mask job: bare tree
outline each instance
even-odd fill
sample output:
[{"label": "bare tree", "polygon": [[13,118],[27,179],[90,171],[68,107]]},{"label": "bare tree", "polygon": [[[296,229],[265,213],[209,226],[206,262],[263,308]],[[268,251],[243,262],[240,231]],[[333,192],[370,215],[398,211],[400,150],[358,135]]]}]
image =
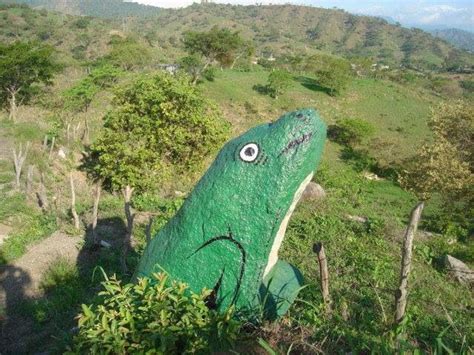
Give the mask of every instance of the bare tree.
[{"label": "bare tree", "polygon": [[395,321],[399,324],[403,319],[405,313],[407,301],[408,287],[408,278],[410,273],[412,257],[413,241],[424,206],[424,202],[419,202],[412,211],[410,221],[405,232],[403,245],[402,248],[402,255],[400,279],[399,287],[396,292],[395,297],[396,310]]},{"label": "bare tree", "polygon": [[21,142],[17,153],[16,149],[13,149],[13,154],[15,171],[15,175],[16,179],[15,178],[16,187],[19,191],[20,187],[20,178],[24,162],[25,162],[28,152],[30,145],[29,141],[26,145],[24,152],[22,146]]}]

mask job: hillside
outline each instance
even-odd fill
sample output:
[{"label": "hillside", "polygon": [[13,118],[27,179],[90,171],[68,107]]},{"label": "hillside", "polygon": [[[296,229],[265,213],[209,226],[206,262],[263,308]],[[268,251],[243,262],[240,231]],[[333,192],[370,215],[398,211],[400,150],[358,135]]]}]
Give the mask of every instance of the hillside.
[{"label": "hillside", "polygon": [[74,1],[66,0],[2,0],[0,3],[9,4],[24,4],[36,9],[45,9],[71,14],[85,16],[92,16],[106,18],[112,18],[132,16],[148,16],[156,13],[160,11],[158,7],[149,6],[131,2],[127,2],[120,0],[78,0]]},{"label": "hillside", "polygon": [[470,52],[474,52],[474,33],[458,29],[453,28],[449,29],[445,29],[429,31],[435,36],[441,38],[445,40],[458,48],[470,51]]},{"label": "hillside", "polygon": [[348,57],[368,57],[384,64],[397,67],[401,65],[422,69],[441,69],[454,65],[471,67],[474,63],[474,57],[419,29],[408,29],[393,25],[380,18],[354,15],[341,10],[291,5],[251,6],[239,6],[212,4],[203,5],[195,4],[183,9],[164,9],[153,18],[145,21],[138,20],[137,31],[155,31],[161,39],[175,41],[184,30],[204,30],[216,25],[229,27],[242,33],[245,37],[253,39],[258,49],[258,54],[263,56],[302,53],[312,53],[316,51],[325,51]]},{"label": "hillside", "polygon": [[[101,1],[95,0],[82,0],[71,3],[57,0],[28,0],[23,2],[35,7],[51,9],[62,12],[100,17],[128,17],[115,25],[116,29],[126,29],[139,34],[149,42],[158,47],[162,47],[168,56],[176,57],[181,55],[178,44],[182,33],[187,30],[205,30],[215,25],[228,27],[241,32],[243,36],[254,41],[258,56],[262,57],[299,54],[310,54],[320,51],[329,52],[349,58],[368,58],[393,68],[402,66],[420,70],[455,70],[474,66],[474,56],[447,43],[419,29],[407,29],[397,25],[393,25],[383,19],[374,17],[354,15],[342,10],[290,5],[250,6],[239,6],[212,4],[202,5],[196,4],[182,9],[162,9],[114,0]],[[19,1],[13,0],[3,2],[14,3]]]},{"label": "hillside", "polygon": [[[17,5],[0,5],[0,44],[34,41],[52,45],[61,68],[51,80],[51,86],[35,84],[32,101],[22,101],[11,120],[5,100],[0,115],[0,353],[94,353],[94,349],[79,351],[75,346],[86,325],[77,317],[109,297],[99,295],[104,279],[116,277],[122,285],[128,284],[146,245],[177,211],[222,146],[197,156],[198,165],[190,163],[177,172],[169,168],[181,146],[181,160],[217,130],[195,129],[202,120],[229,127],[228,140],[257,125],[273,122],[282,114],[305,107],[317,109],[330,131],[314,180],[325,193],[299,202],[289,223],[279,256],[301,270],[305,284],[286,316],[275,321],[263,320],[264,306],[256,312],[256,324],[216,320],[213,341],[231,331],[231,341],[214,353],[271,354],[309,354],[474,353],[474,334],[472,285],[460,283],[443,263],[447,254],[474,268],[471,190],[454,195],[435,193],[425,208],[414,241],[406,318],[396,324],[394,297],[398,289],[403,237],[412,209],[419,200],[411,190],[401,188],[398,177],[421,146],[433,142],[431,114],[462,100],[471,111],[458,115],[463,121],[451,136],[463,141],[472,136],[473,73],[430,72],[429,68],[444,71],[446,58],[472,66],[473,56],[421,31],[404,29],[370,17],[351,15],[343,11],[294,6],[236,6],[211,4],[176,10],[163,9],[151,17],[105,18],[80,16]],[[99,353],[106,342],[113,353],[136,353],[138,348],[123,352],[124,344],[144,345],[167,354],[179,354],[192,336],[206,343],[201,315],[209,310],[204,304],[198,308],[179,297],[164,308],[161,297],[140,297],[157,306],[146,316],[156,317],[150,322],[128,317],[145,311],[124,294],[114,299],[136,308],[101,318],[87,338],[97,341]],[[185,55],[182,31],[208,29],[215,25],[232,29],[254,42],[257,58],[274,56],[276,61],[257,64],[251,56],[229,68],[219,63],[209,64],[211,74],[194,84],[181,67],[176,76],[165,73],[163,63],[175,63]],[[130,166],[135,173],[124,177],[120,183],[149,178],[149,185],[135,190],[128,207],[121,190],[101,181],[86,167],[91,146],[113,126],[131,135],[124,145],[118,139],[109,141],[108,150],[113,172],[123,173]],[[289,67],[283,55],[301,56],[331,52],[355,61],[330,58],[345,63],[348,84],[336,94],[329,92],[313,69]],[[329,271],[330,313],[320,289],[320,272],[314,245],[323,242]],[[276,98],[267,91],[273,73],[289,70],[285,89]],[[162,159],[157,165],[145,166],[141,160],[123,159],[134,153]],[[247,184],[227,202],[234,208],[248,192]],[[14,155],[23,155],[23,169],[16,180]],[[163,320],[165,331],[142,331]],[[209,231],[204,223],[195,229],[203,239]],[[0,75],[13,62],[0,61]],[[229,189],[240,176],[236,173],[226,185]],[[266,161],[261,165],[246,165],[249,169],[264,169]],[[365,69],[352,68],[351,63],[365,63]],[[229,225],[217,235],[233,233]],[[447,167],[441,176],[455,177]],[[404,68],[399,64],[426,69],[422,71]],[[184,336],[176,340],[175,333],[184,330]],[[473,152],[471,141],[462,146]],[[383,70],[375,61],[391,66]],[[354,60],[368,55],[371,61]],[[457,161],[455,152],[446,161]],[[124,245],[131,249],[124,259]],[[139,341],[150,336],[152,344]]]}]

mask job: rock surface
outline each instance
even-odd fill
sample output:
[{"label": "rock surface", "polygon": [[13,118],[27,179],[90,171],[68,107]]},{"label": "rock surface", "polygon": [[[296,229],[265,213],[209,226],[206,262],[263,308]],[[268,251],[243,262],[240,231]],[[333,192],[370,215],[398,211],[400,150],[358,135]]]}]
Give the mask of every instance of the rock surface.
[{"label": "rock surface", "polygon": [[444,263],[446,268],[451,275],[459,282],[465,284],[474,284],[474,271],[469,269],[469,267],[461,261],[447,254],[444,259]]},{"label": "rock surface", "polygon": [[[229,142],[224,146],[211,166],[185,201],[180,210],[159,232],[146,247],[135,275],[139,277],[150,277],[153,273],[165,269],[172,278],[186,282],[192,291],[199,292],[204,288],[213,290],[207,301],[209,307],[224,311],[231,305],[235,305],[236,310],[245,312],[250,317],[261,309],[261,299],[266,299],[265,312],[268,319],[283,315],[295,298],[302,284],[301,274],[296,268],[278,258],[278,253],[292,212],[312,177],[321,157],[326,136],[326,126],[313,109],[305,109],[286,114],[276,121],[255,127]],[[321,196],[321,189],[316,188],[317,194]]]},{"label": "rock surface", "polygon": [[318,184],[314,182],[310,182],[307,186],[302,196],[302,200],[318,200],[322,199],[326,197],[326,193],[322,187]]}]

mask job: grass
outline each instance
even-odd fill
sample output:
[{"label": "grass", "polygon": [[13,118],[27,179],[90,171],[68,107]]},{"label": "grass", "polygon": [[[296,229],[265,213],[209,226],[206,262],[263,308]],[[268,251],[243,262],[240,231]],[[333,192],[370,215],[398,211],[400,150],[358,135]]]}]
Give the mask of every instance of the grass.
[{"label": "grass", "polygon": [[[305,343],[319,343],[326,352],[394,352],[396,332],[403,332],[407,338],[409,347],[417,347],[429,351],[435,347],[439,339],[451,349],[463,349],[463,337],[472,344],[474,327],[469,317],[469,308],[472,303],[469,289],[452,282],[438,266],[438,259],[448,252],[467,260],[473,260],[469,243],[457,242],[450,245],[443,236],[415,240],[415,258],[411,280],[407,321],[399,328],[393,327],[393,296],[398,280],[401,236],[410,211],[417,200],[391,180],[371,181],[363,177],[363,169],[358,168],[359,161],[345,158],[343,148],[336,143],[327,141],[322,164],[314,178],[328,192],[324,202],[300,204],[291,220],[280,256],[300,268],[308,283],[287,317],[271,326],[288,328],[276,342],[276,348],[285,353],[296,338],[292,333],[295,328],[305,329]],[[355,117],[370,121],[376,128],[375,140],[363,147],[378,161],[392,163],[412,154],[414,150],[429,134],[426,124],[430,107],[437,99],[421,90],[407,93],[403,86],[386,81],[356,78],[341,97],[331,97],[321,91],[295,81],[286,94],[276,100],[255,91],[253,86],[266,84],[268,72],[264,70],[249,71],[224,70],[218,72],[215,81],[200,84],[206,95],[218,103],[237,134],[256,124],[274,119],[286,111],[305,106],[317,107],[326,123],[334,123],[338,118]],[[80,253],[89,263],[84,270],[64,260],[58,260],[43,277],[42,285],[45,297],[26,303],[25,312],[39,327],[58,337],[55,345],[45,344],[41,348],[64,350],[72,336],[64,329],[70,329],[81,303],[92,303],[97,292],[99,265],[109,275],[119,272],[119,249],[114,247],[110,250],[92,251],[86,243]],[[21,194],[12,194],[0,206],[0,221],[14,217],[22,221],[10,239],[1,247],[2,263],[7,262],[21,255],[28,244],[49,234],[55,226],[55,220],[41,215],[29,205]],[[121,197],[104,193],[100,203],[98,232],[101,238],[118,245],[124,230],[123,203]],[[138,211],[155,214],[154,233],[175,213],[181,202],[174,199],[144,195],[134,197],[133,205]],[[326,317],[317,282],[318,272],[312,245],[320,240],[325,244],[330,270],[330,286],[334,312],[332,317]],[[2,122],[0,127],[20,141],[41,140],[44,132],[36,133],[25,126]],[[137,244],[128,261],[132,270],[142,252],[145,238],[145,227],[143,223],[136,226],[134,234]],[[88,216],[91,210],[90,197],[79,196],[77,210],[81,216]],[[440,203],[434,201],[427,209],[427,215],[436,215]],[[367,217],[367,222],[360,223],[349,220],[347,215]],[[12,167],[6,165],[0,166],[0,173]],[[273,344],[270,334],[262,340]],[[241,333],[243,339],[249,338],[249,333]],[[448,326],[451,331],[443,333]],[[96,117],[102,117],[98,110]]]},{"label": "grass", "polygon": [[26,252],[27,246],[48,236],[56,229],[56,219],[52,216],[45,216],[38,214],[29,216],[27,215],[22,215],[22,219],[21,226],[15,226],[15,230],[11,233],[9,237],[0,247],[0,265],[6,264],[21,256]]}]

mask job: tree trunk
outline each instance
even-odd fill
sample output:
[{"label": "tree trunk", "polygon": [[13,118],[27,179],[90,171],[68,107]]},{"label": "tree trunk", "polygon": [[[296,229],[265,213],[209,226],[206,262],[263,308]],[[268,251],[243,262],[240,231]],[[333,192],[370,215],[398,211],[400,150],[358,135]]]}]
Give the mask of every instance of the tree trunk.
[{"label": "tree trunk", "polygon": [[84,125],[85,125],[83,134],[82,139],[84,144],[89,144],[89,140],[90,132],[88,119],[86,116],[84,119]]},{"label": "tree trunk", "polygon": [[403,320],[405,313],[407,301],[407,294],[408,278],[410,273],[412,256],[413,241],[424,206],[424,202],[419,202],[416,207],[412,210],[409,224],[405,232],[403,245],[402,248],[402,255],[400,279],[399,287],[396,292],[395,297],[396,310],[395,319],[397,324]]},{"label": "tree trunk", "polygon": [[74,225],[75,229],[78,230],[80,229],[80,223],[78,215],[75,207],[76,199],[74,183],[72,172],[70,172],[70,178],[71,198],[71,213],[73,217]]},{"label": "tree trunk", "polygon": [[50,148],[49,152],[48,159],[51,159],[53,152],[55,144],[55,136],[53,136],[52,139]]},{"label": "tree trunk", "polygon": [[131,199],[134,189],[128,185],[122,191],[124,199],[124,208],[127,224],[127,229],[125,237],[123,242],[122,257],[121,261],[122,265],[122,269],[124,273],[129,272],[126,263],[126,259],[133,240],[133,226],[134,216],[131,209]]},{"label": "tree trunk", "polygon": [[211,63],[211,61],[207,61],[203,67],[194,78],[192,82],[192,85],[196,85],[196,84],[199,79],[201,75],[207,68]]},{"label": "tree trunk", "polygon": [[13,151],[14,164],[15,172],[15,181],[16,189],[20,191],[20,179],[23,166],[27,156],[30,144],[29,141],[26,145],[25,150],[23,151],[21,142],[20,144],[18,152],[14,148]]},{"label": "tree trunk", "polygon": [[101,193],[101,191],[102,181],[98,181],[95,186],[94,197],[93,211],[92,218],[92,241],[94,245],[100,244],[97,235],[96,230],[98,219],[98,211]]},{"label": "tree trunk", "polygon": [[18,105],[16,96],[18,92],[18,90],[13,89],[9,89],[8,91],[10,96],[9,101],[9,119],[14,122],[16,121],[16,120]]},{"label": "tree trunk", "polygon": [[329,275],[327,265],[327,261],[325,253],[324,247],[321,243],[317,243],[313,245],[313,250],[317,255],[319,265],[320,277],[320,285],[326,313],[328,316],[331,312],[331,303],[329,291]]},{"label": "tree trunk", "polygon": [[44,181],[45,180],[43,171],[42,173],[41,171],[40,178],[40,189],[37,193],[38,202],[41,209],[46,213],[49,208],[49,203],[48,201],[46,189]]},{"label": "tree trunk", "polygon": [[43,149],[46,153],[47,150],[48,140],[48,135],[45,135],[43,141]]},{"label": "tree trunk", "polygon": [[149,244],[151,240],[151,232],[153,224],[154,218],[155,217],[151,216],[150,215],[149,222],[146,227],[145,233],[146,237],[146,243]]},{"label": "tree trunk", "polygon": [[32,192],[33,186],[34,169],[34,165],[29,165],[28,168],[27,172],[26,187],[26,193],[29,198]]}]

